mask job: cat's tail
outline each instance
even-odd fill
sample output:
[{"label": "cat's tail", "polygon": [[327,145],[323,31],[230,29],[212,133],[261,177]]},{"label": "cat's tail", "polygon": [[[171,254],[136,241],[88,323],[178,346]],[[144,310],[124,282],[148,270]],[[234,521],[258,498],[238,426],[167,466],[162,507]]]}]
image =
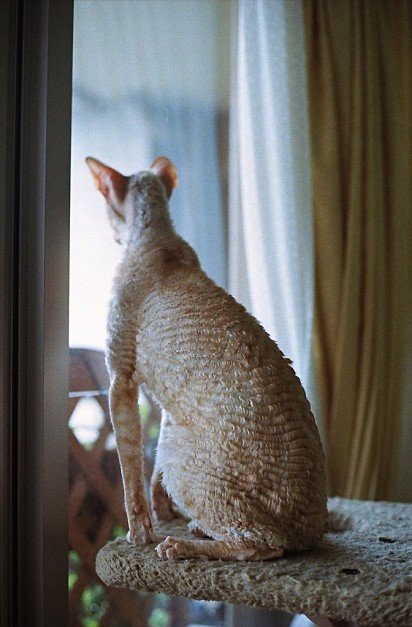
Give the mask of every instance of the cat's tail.
[{"label": "cat's tail", "polygon": [[328,532],[337,533],[347,531],[353,528],[353,522],[351,516],[337,510],[328,510]]}]

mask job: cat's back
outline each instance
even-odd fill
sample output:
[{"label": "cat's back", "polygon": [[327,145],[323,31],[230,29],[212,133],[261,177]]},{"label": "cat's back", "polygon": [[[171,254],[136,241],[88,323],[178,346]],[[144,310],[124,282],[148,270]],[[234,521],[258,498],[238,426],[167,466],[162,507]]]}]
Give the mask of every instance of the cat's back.
[{"label": "cat's back", "polygon": [[177,266],[154,277],[146,296],[140,307],[138,317],[138,346],[145,349],[147,356],[161,347],[164,358],[178,364],[184,356],[189,359],[192,367],[200,366],[212,357],[218,361],[231,354],[236,355],[236,361],[240,363],[243,349],[250,344],[256,346],[257,341],[261,350],[266,345],[270,348],[271,341],[268,335],[255,319],[231,296],[218,286],[199,268],[187,268],[183,266]]},{"label": "cat's back", "polygon": [[218,286],[199,268],[187,268],[177,265],[155,277],[145,299],[140,308],[137,341],[137,356],[139,368],[145,375],[146,382],[149,387],[157,386],[157,394],[176,397],[182,392],[196,399],[198,406],[206,388],[209,395],[204,404],[209,407],[211,395],[217,403],[220,398],[224,402],[232,395],[240,407],[243,402],[250,410],[262,403],[267,405],[271,398],[278,401],[281,395],[286,405],[290,395],[304,406],[308,406],[305,394],[289,362],[259,323],[231,296]]}]

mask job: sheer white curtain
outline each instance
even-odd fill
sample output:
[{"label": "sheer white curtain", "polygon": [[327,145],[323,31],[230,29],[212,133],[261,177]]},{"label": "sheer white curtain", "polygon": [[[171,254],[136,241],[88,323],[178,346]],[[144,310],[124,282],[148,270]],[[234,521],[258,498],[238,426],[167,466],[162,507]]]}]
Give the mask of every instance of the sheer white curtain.
[{"label": "sheer white curtain", "polygon": [[295,370],[302,381],[315,413],[319,416],[312,364],[312,339],[314,279],[310,159],[303,20],[300,0],[239,0],[235,19],[236,29],[232,51],[233,73],[232,81],[229,210],[229,286],[232,294],[256,316],[287,356],[293,360]]}]

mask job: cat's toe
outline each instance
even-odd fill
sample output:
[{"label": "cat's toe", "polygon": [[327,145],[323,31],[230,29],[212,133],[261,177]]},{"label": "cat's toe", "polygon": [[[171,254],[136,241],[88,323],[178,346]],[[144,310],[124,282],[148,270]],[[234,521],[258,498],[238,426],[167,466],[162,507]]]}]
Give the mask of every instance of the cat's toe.
[{"label": "cat's toe", "polygon": [[178,547],[179,541],[175,538],[168,536],[165,540],[157,545],[155,549],[159,557],[163,559],[178,559],[179,555]]}]

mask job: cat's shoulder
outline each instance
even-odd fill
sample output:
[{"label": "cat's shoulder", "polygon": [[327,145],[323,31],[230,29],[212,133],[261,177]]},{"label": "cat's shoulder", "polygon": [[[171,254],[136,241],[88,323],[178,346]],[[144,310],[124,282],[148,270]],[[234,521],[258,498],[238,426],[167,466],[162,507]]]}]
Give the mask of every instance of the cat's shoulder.
[{"label": "cat's shoulder", "polygon": [[186,265],[178,261],[172,263],[168,266],[167,271],[162,274],[155,287],[157,294],[163,301],[173,300],[176,304],[180,303],[186,307],[190,306],[200,310],[211,310],[215,309],[220,312],[231,312],[237,316],[248,315],[244,307],[240,304],[223,288],[215,283],[202,269],[199,265]]}]

